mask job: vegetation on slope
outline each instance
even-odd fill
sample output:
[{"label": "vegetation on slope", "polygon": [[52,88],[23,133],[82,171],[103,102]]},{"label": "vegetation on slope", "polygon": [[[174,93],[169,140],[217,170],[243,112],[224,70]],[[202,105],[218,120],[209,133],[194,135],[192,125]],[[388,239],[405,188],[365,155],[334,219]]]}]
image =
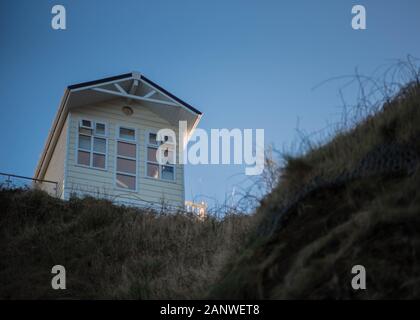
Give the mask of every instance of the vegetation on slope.
[{"label": "vegetation on slope", "polygon": [[[210,217],[203,222],[182,213],[170,215],[113,205],[108,201],[89,198],[60,201],[38,191],[0,190],[0,298],[93,298],[188,299],[192,298],[277,299],[317,299],[328,298],[343,299],[420,298],[420,179],[420,84],[417,72],[417,80],[406,86],[395,96],[355,125],[338,131],[328,143],[310,148],[304,155],[286,157],[285,166],[278,171],[270,167],[271,177],[268,182],[275,187],[262,201],[254,216],[228,215],[222,220]],[[51,290],[51,267],[58,264],[65,266],[67,274],[67,290]],[[351,287],[352,269],[356,265],[364,265],[367,273],[367,289],[356,291]]]},{"label": "vegetation on slope", "polygon": [[[184,214],[162,215],[155,212],[116,206],[105,200],[85,199],[72,199],[68,202],[55,199],[40,191],[2,190],[0,194],[0,299],[75,298],[170,299],[187,299],[203,297],[210,285],[214,282],[220,268],[228,256],[235,253],[252,223],[247,216],[229,216],[221,221],[210,217],[203,222]],[[55,265],[62,265],[66,268],[67,290],[52,290],[51,285],[51,268]]]},{"label": "vegetation on slope", "polygon": [[[304,299],[333,298],[339,299],[416,298],[420,297],[420,218],[420,172],[418,164],[420,153],[420,86],[418,81],[407,86],[391,101],[386,102],[381,110],[370,116],[350,130],[336,135],[330,142],[299,157],[288,157],[279,185],[263,201],[257,213],[260,220],[258,230],[238,258],[232,260],[225,269],[210,296],[214,298]],[[364,265],[367,273],[367,290],[353,290],[351,286],[351,270],[354,265]],[[367,164],[367,170],[361,173],[356,170],[362,164]],[[285,208],[285,203],[295,198],[300,200]],[[307,192],[302,192],[311,182],[314,186]],[[412,168],[416,164],[415,170],[405,170],[408,162]],[[329,183],[321,183],[316,188],[316,181],[329,181]]]}]

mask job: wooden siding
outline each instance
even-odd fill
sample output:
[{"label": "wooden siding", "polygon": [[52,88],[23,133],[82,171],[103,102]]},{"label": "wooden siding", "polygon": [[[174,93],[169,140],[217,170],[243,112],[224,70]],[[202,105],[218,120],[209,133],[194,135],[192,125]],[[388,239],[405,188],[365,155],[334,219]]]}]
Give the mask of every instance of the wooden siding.
[{"label": "wooden siding", "polygon": [[[65,184],[65,197],[69,198],[72,192],[79,196],[86,195],[107,198],[128,205],[152,205],[159,206],[164,203],[170,206],[183,207],[184,203],[184,166],[177,164],[175,168],[175,181],[157,180],[146,176],[146,135],[148,131],[156,131],[163,128],[171,128],[178,136],[178,128],[174,127],[151,111],[139,105],[131,104],[134,111],[132,116],[125,116],[120,108],[125,104],[121,99],[109,102],[86,106],[71,111],[69,134],[70,135]],[[78,125],[81,118],[105,123],[107,127],[107,154],[105,170],[84,167],[77,165],[77,151]],[[115,184],[116,144],[118,126],[125,126],[136,129],[137,157],[137,190],[133,191],[118,189]]]},{"label": "wooden siding", "polygon": [[52,195],[56,195],[61,198],[64,196],[63,190],[64,184],[64,175],[65,166],[67,137],[68,123],[68,118],[64,125],[57,142],[56,146],[52,155],[47,169],[43,178],[44,180],[48,180],[57,182],[57,191],[53,189],[53,185],[49,183],[44,183],[42,188]]}]

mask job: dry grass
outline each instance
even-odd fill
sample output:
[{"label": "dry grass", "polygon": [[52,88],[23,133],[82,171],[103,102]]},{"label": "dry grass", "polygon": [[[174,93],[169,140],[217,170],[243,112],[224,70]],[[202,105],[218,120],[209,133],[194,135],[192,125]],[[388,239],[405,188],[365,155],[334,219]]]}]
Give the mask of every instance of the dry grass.
[{"label": "dry grass", "polygon": [[[0,297],[4,299],[72,298],[165,299],[182,299],[201,298],[208,290],[228,256],[234,254],[241,245],[252,223],[250,216],[229,216],[222,220],[218,220],[211,217],[201,222],[184,214],[162,215],[153,212],[116,206],[106,201],[89,198],[83,199],[76,199],[66,202],[52,198],[40,191],[12,191],[2,190],[0,194]],[[65,265],[67,277],[67,290],[51,290],[51,267],[57,264]]]},{"label": "dry grass", "polygon": [[[235,258],[230,261],[210,294],[211,298],[280,299],[373,299],[388,298],[411,299],[420,297],[420,237],[417,230],[420,230],[420,169],[412,176],[398,175],[359,178],[346,184],[332,188],[322,188],[314,192],[286,214],[289,219],[272,232],[264,232],[281,210],[282,203],[291,194],[304,188],[307,181],[316,176],[334,177],[345,169],[350,170],[370,151],[380,144],[387,143],[409,144],[414,152],[420,155],[420,84],[415,82],[406,87],[380,110],[364,119],[351,129],[339,131],[327,144],[313,148],[303,155],[288,158],[279,184],[263,201],[257,213],[261,226],[251,238],[250,244]],[[367,291],[356,291],[351,288],[351,267],[357,264],[365,265],[367,272]]]},{"label": "dry grass", "polygon": [[[418,85],[414,84],[406,86],[391,102],[385,104],[381,110],[361,121],[353,128],[349,130],[339,129],[333,133],[328,143],[313,147],[305,154],[297,157],[285,156],[286,163],[283,172],[284,178],[282,183],[278,185],[278,188],[289,188],[290,184],[300,189],[310,178],[318,175],[331,176],[335,176],[345,169],[351,170],[362,158],[365,155],[376,146],[383,143],[389,143],[394,142],[404,144],[420,136],[420,129],[418,121],[420,120],[420,90]],[[291,179],[292,183],[288,183]]]},{"label": "dry grass", "polygon": [[[407,144],[420,157],[420,86],[418,73],[415,81],[401,89],[392,99],[386,96],[381,108],[371,108],[363,94],[361,108],[368,111],[367,115],[355,125],[342,127],[335,131],[327,143],[310,145],[305,154],[285,157],[285,166],[279,171],[276,165],[269,167],[271,176],[263,190],[273,190],[263,198],[255,216],[229,215],[222,220],[211,218],[201,222],[182,214],[167,215],[115,206],[104,200],[84,199],[65,202],[52,198],[41,192],[0,191],[0,298],[138,298],[142,299],[241,298],[289,299],[294,298],[317,299],[327,298],[360,299],[394,298],[411,299],[420,297],[420,184],[420,169],[410,176],[405,174],[359,177],[338,186],[318,188],[285,213],[287,222],[274,227],[273,222],[280,213],[285,200],[306,187],[308,182],[315,177],[334,178],[345,170],[351,171],[364,157],[381,144]],[[55,263],[66,266],[68,290],[54,291],[50,288],[51,268]],[[367,272],[367,291],[353,291],[350,285],[351,267],[357,264],[365,265]],[[392,91],[385,87],[386,94]]]}]

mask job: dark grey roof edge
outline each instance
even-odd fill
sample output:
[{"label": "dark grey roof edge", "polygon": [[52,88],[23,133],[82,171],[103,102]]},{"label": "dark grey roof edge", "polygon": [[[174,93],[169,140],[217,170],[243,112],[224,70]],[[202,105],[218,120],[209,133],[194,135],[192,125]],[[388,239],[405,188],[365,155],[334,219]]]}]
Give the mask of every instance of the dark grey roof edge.
[{"label": "dark grey roof edge", "polygon": [[123,74],[115,76],[109,77],[91,81],[70,85],[67,87],[69,90],[76,89],[80,88],[94,85],[112,81],[119,80],[132,77],[132,73],[125,73],[127,74]]},{"label": "dark grey roof edge", "polygon": [[156,87],[156,88],[164,93],[179,103],[183,105],[195,113],[200,115],[202,114],[201,111],[200,111],[184,101],[174,95],[160,86],[149,79],[142,75],[141,74],[141,78],[152,86]]},{"label": "dark grey roof edge", "polygon": [[[112,81],[120,80],[133,77],[133,73],[126,73],[120,75],[109,77],[91,81],[70,85],[67,88],[70,90],[77,89],[89,86],[95,85]],[[157,88],[159,90],[187,108],[191,111],[201,116],[202,112],[174,95],[154,82],[142,75],[141,74],[141,79],[148,83],[152,86]]]}]

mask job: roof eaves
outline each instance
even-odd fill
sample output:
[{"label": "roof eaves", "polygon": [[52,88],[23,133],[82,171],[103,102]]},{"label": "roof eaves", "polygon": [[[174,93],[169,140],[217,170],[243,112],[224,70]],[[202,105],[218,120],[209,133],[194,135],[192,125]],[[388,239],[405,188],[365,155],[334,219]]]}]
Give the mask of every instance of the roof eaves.
[{"label": "roof eaves", "polygon": [[130,78],[133,76],[132,73],[125,73],[127,74],[123,74],[115,76],[104,78],[92,81],[85,82],[71,85],[70,84],[67,88],[70,90],[77,89],[89,86],[91,86],[103,83],[108,82]]},{"label": "roof eaves", "polygon": [[202,112],[192,106],[174,95],[160,86],[149,79],[142,75],[141,74],[141,79],[145,81],[156,88],[164,93],[174,100],[183,105],[191,111],[197,114],[197,115],[201,115],[203,113]]},{"label": "roof eaves", "polygon": [[[134,74],[138,74],[133,72],[129,72],[131,73],[127,73],[115,76],[100,79],[92,81],[86,82],[70,85],[67,88],[70,90],[79,89],[85,87],[97,85],[108,82],[130,78],[134,77]],[[151,80],[142,75],[141,74],[141,79],[162,92],[177,102],[181,104],[194,113],[198,115],[202,115],[202,112],[192,106],[174,95]]]},{"label": "roof eaves", "polygon": [[62,98],[60,102],[60,106],[57,112],[55,117],[54,117],[52,129],[49,131],[47,139],[44,146],[43,151],[37,165],[35,172],[35,178],[42,178],[40,179],[44,178],[42,177],[45,172],[40,172],[43,168],[44,163],[50,147],[55,134],[56,134],[58,125],[60,124],[60,120],[64,114],[64,116],[68,116],[65,113],[67,113],[66,106],[67,101],[69,96],[69,91],[70,90],[66,89]]}]

